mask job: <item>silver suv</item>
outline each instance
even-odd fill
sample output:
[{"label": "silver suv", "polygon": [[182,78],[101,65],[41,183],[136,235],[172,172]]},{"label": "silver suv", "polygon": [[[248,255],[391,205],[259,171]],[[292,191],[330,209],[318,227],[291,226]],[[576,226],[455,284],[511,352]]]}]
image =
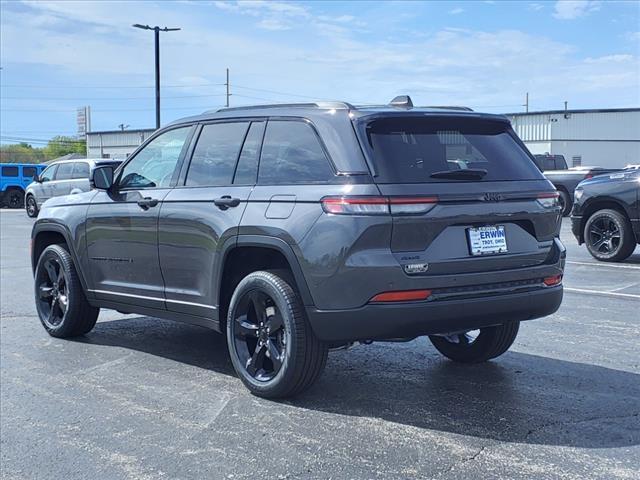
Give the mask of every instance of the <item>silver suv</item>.
[{"label": "silver suv", "polygon": [[66,160],[53,163],[46,168],[27,188],[25,194],[25,204],[27,215],[31,217],[37,217],[39,210],[44,202],[50,198],[60,196],[85,192],[90,190],[90,175],[93,169],[98,166],[110,165],[115,167],[121,163],[120,161],[97,159],[79,159],[74,160]]}]

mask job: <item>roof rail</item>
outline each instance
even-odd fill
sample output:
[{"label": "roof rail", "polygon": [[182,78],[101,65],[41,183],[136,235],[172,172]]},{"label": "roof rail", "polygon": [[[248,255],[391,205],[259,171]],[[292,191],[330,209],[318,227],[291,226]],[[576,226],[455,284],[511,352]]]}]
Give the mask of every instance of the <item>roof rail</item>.
[{"label": "roof rail", "polygon": [[356,108],[347,102],[335,101],[317,101],[319,102],[299,103],[288,103],[270,104],[234,107],[226,107],[215,110],[210,110],[203,113],[212,113],[232,111],[237,111],[259,109],[282,108],[309,108],[332,109],[348,109],[352,110]]}]

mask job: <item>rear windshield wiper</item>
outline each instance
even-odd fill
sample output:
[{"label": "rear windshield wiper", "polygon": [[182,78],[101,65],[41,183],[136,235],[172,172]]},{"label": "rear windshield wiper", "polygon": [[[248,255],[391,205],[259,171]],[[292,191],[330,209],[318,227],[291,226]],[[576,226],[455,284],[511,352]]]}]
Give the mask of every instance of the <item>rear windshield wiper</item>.
[{"label": "rear windshield wiper", "polygon": [[450,170],[438,171],[434,172],[429,176],[432,178],[455,179],[468,180],[474,179],[478,179],[482,178],[488,173],[486,169],[459,169],[457,170]]}]

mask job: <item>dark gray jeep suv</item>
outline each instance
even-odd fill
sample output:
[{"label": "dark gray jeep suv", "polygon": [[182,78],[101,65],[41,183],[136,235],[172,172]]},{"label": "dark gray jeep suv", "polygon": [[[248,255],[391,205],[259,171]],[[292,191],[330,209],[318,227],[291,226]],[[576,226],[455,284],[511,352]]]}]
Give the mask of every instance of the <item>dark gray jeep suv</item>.
[{"label": "dark gray jeep suv", "polygon": [[226,333],[231,360],[240,378],[253,393],[269,398],[295,395],[310,386],[323,371],[329,349],[372,340],[408,340],[427,335],[440,353],[457,362],[482,362],[503,354],[514,341],[520,322],[555,313],[561,302],[565,250],[558,237],[561,218],[556,191],[541,173],[504,116],[476,113],[464,108],[413,108],[409,97],[401,97],[387,106],[359,108],[340,102],[229,108],[177,121],[158,131],[118,168],[100,167],[93,172],[93,191],[47,201],[31,234],[37,312],[48,333],[59,338],[85,334],[93,328],[100,308],[180,320]]}]

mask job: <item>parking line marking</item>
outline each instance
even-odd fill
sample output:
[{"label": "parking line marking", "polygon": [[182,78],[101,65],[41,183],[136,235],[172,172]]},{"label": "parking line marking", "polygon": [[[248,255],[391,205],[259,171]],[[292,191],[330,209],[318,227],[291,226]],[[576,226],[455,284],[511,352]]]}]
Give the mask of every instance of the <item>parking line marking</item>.
[{"label": "parking line marking", "polygon": [[630,294],[622,293],[607,291],[600,291],[585,289],[576,288],[568,287],[564,287],[565,292],[566,291],[580,293],[596,294],[597,295],[617,297],[625,298],[629,298],[640,299],[640,295],[636,294]]},{"label": "parking line marking", "polygon": [[616,268],[631,269],[640,270],[640,266],[624,265],[617,265],[604,263],[586,262],[567,261],[566,264],[582,265],[599,266],[612,268]]}]

